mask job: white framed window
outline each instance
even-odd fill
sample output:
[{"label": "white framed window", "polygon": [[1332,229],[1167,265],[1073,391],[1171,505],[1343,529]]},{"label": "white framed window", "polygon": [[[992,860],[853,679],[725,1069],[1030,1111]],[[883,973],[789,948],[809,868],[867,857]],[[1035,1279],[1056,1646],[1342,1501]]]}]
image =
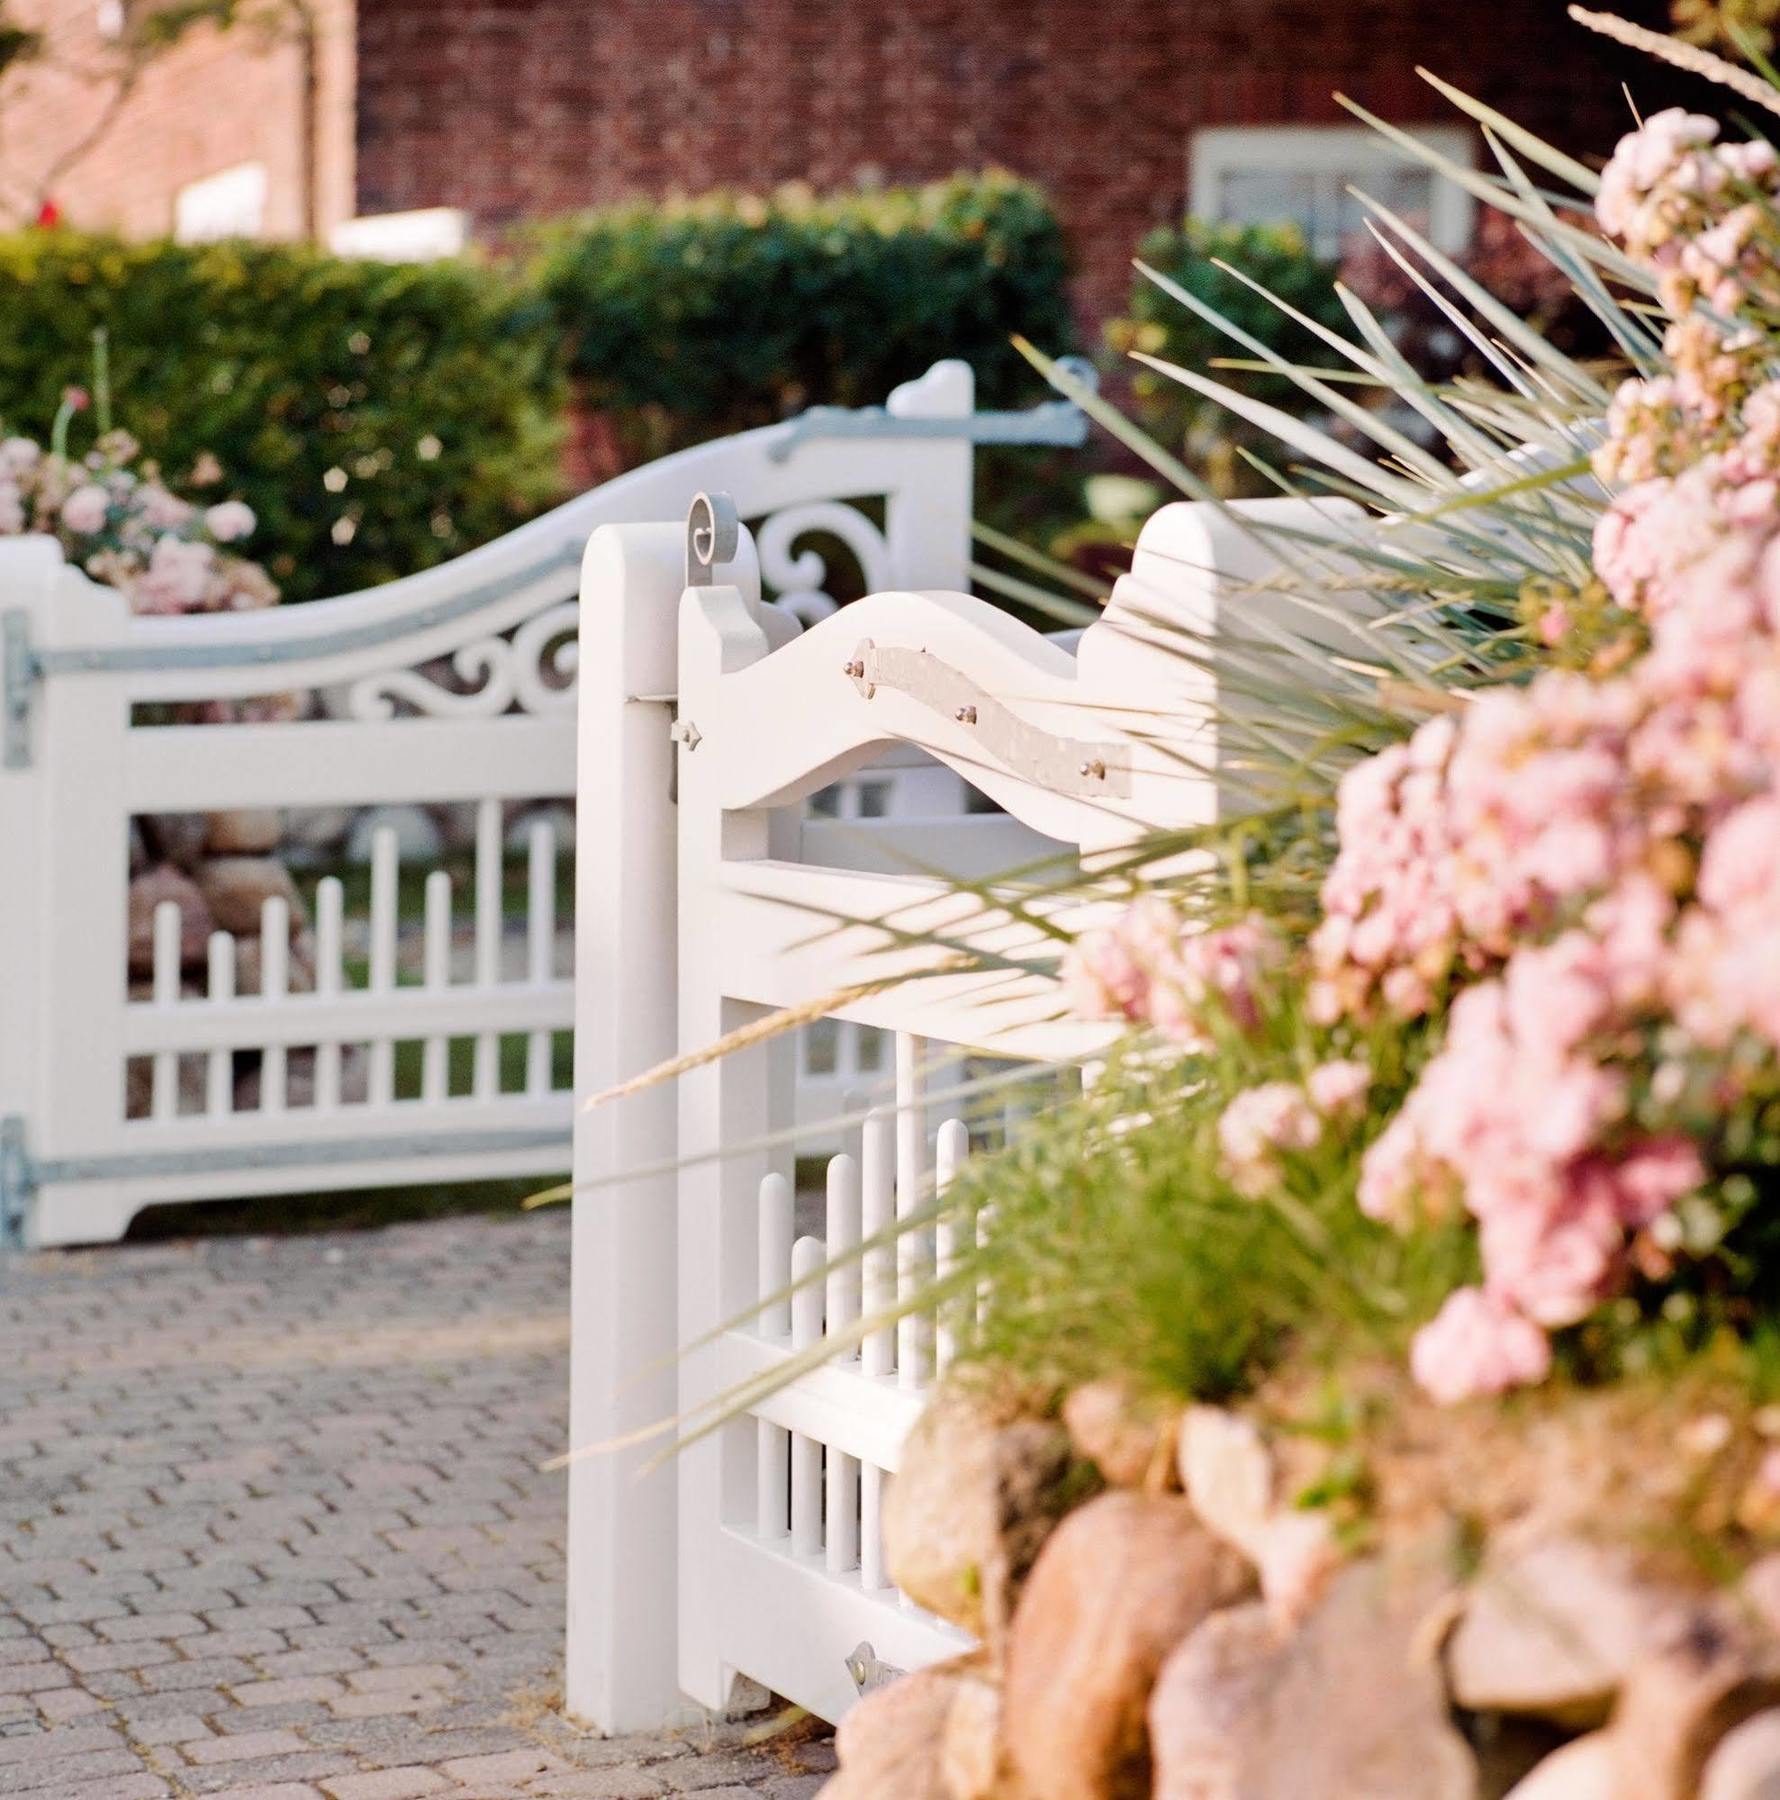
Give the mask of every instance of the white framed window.
[{"label": "white framed window", "polygon": [[[1352,238],[1364,232],[1366,210],[1349,189],[1357,188],[1425,233],[1437,248],[1450,253],[1462,251],[1469,241],[1474,213],[1473,198],[1403,149],[1362,126],[1269,126],[1209,128],[1194,133],[1190,149],[1189,212],[1196,218],[1229,223],[1258,224],[1288,221],[1298,224],[1314,254],[1333,261]],[[1415,127],[1411,135],[1450,160],[1469,165],[1475,156],[1472,135],[1463,127]]]},{"label": "white framed window", "polygon": [[180,187],[175,198],[175,238],[182,243],[202,243],[233,237],[254,238],[262,234],[268,182],[266,167],[258,161],[240,164]]},{"label": "white framed window", "polygon": [[455,257],[463,252],[469,240],[469,216],[459,209],[441,207],[356,217],[337,224],[330,233],[330,247],[336,255],[391,262],[421,262]]}]

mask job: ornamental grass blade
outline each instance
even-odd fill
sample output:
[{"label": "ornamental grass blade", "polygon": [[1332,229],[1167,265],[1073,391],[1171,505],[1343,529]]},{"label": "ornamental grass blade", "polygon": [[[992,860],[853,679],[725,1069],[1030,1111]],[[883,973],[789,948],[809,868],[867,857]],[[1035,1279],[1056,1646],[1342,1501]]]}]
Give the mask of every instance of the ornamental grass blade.
[{"label": "ornamental grass blade", "polygon": [[1599,190],[1600,176],[1499,112],[1448,83],[1419,64],[1415,72],[1453,105],[1520,150],[1529,160],[1569,183],[1585,196],[1592,198]]},{"label": "ornamental grass blade", "polygon": [[1418,504],[1423,492],[1404,479],[1395,477],[1319,430],[1279,408],[1257,400],[1222,383],[1145,352],[1133,352],[1133,359],[1211,400],[1303,456],[1344,476],[1348,481],[1398,509]]}]

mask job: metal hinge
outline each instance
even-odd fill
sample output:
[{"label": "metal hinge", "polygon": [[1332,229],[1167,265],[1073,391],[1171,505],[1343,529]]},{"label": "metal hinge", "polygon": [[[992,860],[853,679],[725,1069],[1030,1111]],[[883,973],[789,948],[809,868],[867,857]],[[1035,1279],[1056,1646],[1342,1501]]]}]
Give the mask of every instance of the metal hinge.
[{"label": "metal hinge", "polygon": [[0,1119],[0,1250],[22,1248],[25,1241],[25,1228],[30,1202],[36,1186],[35,1170],[26,1146],[25,1123],[22,1117],[9,1115]]},{"label": "metal hinge", "polygon": [[13,769],[30,766],[30,713],[33,695],[42,670],[30,642],[30,615],[22,609],[13,609],[0,616],[0,766]]}]

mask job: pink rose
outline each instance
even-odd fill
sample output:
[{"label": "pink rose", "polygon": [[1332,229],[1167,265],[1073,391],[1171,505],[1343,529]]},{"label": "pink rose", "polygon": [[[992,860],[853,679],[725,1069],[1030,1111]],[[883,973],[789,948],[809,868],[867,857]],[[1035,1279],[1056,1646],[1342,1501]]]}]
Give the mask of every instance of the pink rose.
[{"label": "pink rose", "polygon": [[1451,1404],[1473,1397],[1499,1394],[1512,1388],[1537,1383],[1550,1372],[1550,1346],[1544,1333],[1505,1301],[1478,1288],[1463,1288],[1451,1294],[1437,1316],[1417,1333],[1411,1352],[1411,1370],[1419,1385],[1441,1404]]},{"label": "pink rose", "polygon": [[204,514],[205,529],[220,543],[231,543],[250,535],[256,527],[257,521],[253,510],[243,502],[230,500],[209,507]]},{"label": "pink rose", "polygon": [[1330,1119],[1351,1119],[1363,1112],[1373,1073],[1366,1062],[1357,1060],[1330,1060],[1312,1070],[1306,1083],[1311,1102],[1318,1112]]},{"label": "pink rose", "polygon": [[89,483],[75,489],[64,502],[61,512],[61,521],[66,529],[79,535],[92,535],[103,529],[109,514],[109,498],[102,487]]}]

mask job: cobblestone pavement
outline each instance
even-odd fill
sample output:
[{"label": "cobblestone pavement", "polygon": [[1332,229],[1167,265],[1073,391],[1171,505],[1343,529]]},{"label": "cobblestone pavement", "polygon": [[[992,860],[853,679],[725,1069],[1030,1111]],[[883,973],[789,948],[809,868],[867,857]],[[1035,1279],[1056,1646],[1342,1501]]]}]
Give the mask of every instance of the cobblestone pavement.
[{"label": "cobblestone pavement", "polygon": [[647,1739],[591,1740],[559,1717],[565,1477],[537,1470],[564,1443],[567,1363],[567,1217],[557,1213],[400,1226],[372,1234],[223,1240],[36,1255],[0,1264],[0,1795],[39,1800],[143,1800],[200,1795],[225,1800],[502,1800],[502,1796],[633,1797],[696,1793],[710,1800],[800,1800],[818,1787],[832,1752],[822,1741],[750,1747],[739,1727],[714,1725]]}]

